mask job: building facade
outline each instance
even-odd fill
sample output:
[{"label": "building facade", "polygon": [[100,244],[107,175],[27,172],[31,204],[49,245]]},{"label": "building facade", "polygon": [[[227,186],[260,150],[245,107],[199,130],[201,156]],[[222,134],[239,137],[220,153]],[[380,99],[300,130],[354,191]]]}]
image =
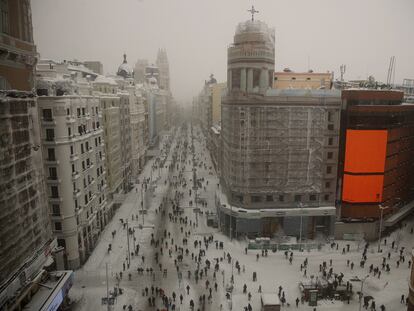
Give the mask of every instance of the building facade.
[{"label": "building facade", "polygon": [[159,77],[158,81],[159,85],[159,88],[163,90],[170,91],[170,81],[169,64],[166,50],[164,49],[159,49],[157,55],[156,61],[156,65],[159,69]]},{"label": "building facade", "polygon": [[411,160],[414,155],[414,104],[402,104],[404,93],[400,91],[386,90],[355,89],[342,91],[342,111],[339,171],[338,183],[341,202],[341,218],[346,219],[356,219],[368,221],[381,218],[381,207],[383,207],[382,214],[386,217],[385,226],[393,226],[414,208],[412,189],[414,185],[414,166]]},{"label": "building facade", "polygon": [[[39,120],[36,97],[33,92],[34,84],[34,70],[37,54],[32,35],[30,0],[17,0],[15,1],[1,1],[0,6],[1,21],[0,26],[0,205],[0,309],[6,308],[9,303],[19,306],[22,290],[31,286],[31,279],[37,275],[51,253],[52,235],[46,202],[46,191],[42,163],[43,159],[40,144],[40,137]],[[39,264],[32,264],[34,258],[39,258]]]},{"label": "building facade", "polygon": [[331,89],[333,85],[333,72],[322,73],[318,73],[311,70],[307,72],[294,72],[287,68],[281,72],[275,72],[274,77],[273,88],[280,89]]},{"label": "building facade", "polygon": [[65,265],[71,269],[77,269],[88,258],[94,247],[99,234],[111,217],[111,213],[107,209],[106,191],[107,186],[106,179],[104,137],[99,100],[91,96],[65,95],[67,96],[42,96],[38,98],[40,112],[43,117],[42,124],[42,148],[45,159],[44,164],[47,180],[48,205],[54,234],[57,238],[58,245],[65,248]]},{"label": "building facade", "polygon": [[37,52],[33,40],[30,0],[17,0],[13,1],[7,0],[0,3],[1,22],[0,29],[0,90],[10,89],[24,91],[32,91],[34,80],[34,67],[36,63]]},{"label": "building facade", "polygon": [[221,229],[232,236],[246,235],[253,236],[271,236],[280,233],[306,238],[313,238],[320,234],[327,236],[333,235],[336,214],[335,203],[335,189],[337,168],[340,110],[341,101],[339,92],[331,90],[284,90],[272,89],[274,66],[274,31],[261,21],[248,21],[238,25],[234,39],[234,44],[228,48],[228,68],[227,95],[222,99],[221,120],[222,157],[221,174],[222,193],[217,195],[217,204]]}]

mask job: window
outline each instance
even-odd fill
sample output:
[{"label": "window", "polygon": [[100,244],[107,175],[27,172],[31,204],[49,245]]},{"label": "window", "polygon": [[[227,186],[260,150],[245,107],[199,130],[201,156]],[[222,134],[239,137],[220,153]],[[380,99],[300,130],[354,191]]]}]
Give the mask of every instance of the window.
[{"label": "window", "polygon": [[260,196],[251,196],[251,201],[257,203],[262,201]]},{"label": "window", "polygon": [[328,140],[328,145],[333,145],[333,139],[331,136]]},{"label": "window", "polygon": [[87,186],[86,179],[84,178],[83,180],[84,188],[88,187]]},{"label": "window", "polygon": [[53,204],[52,207],[52,214],[55,215],[60,215],[60,206],[57,204]]},{"label": "window", "polygon": [[86,195],[84,195],[84,200],[85,206],[88,202],[88,196]]},{"label": "window", "polygon": [[85,146],[86,150],[89,150],[89,142],[87,142],[89,141],[85,142]]},{"label": "window", "polygon": [[297,202],[301,202],[302,198],[301,195],[295,195],[294,197],[294,201]]},{"label": "window", "polygon": [[53,119],[52,114],[52,110],[50,109],[44,109],[42,110],[43,114],[43,119],[47,121],[51,121]]},{"label": "window", "polygon": [[85,163],[86,162],[82,161],[82,169],[85,170]]},{"label": "window", "polygon": [[68,127],[68,136],[71,137],[72,136],[71,129],[72,128]]},{"label": "window", "polygon": [[0,6],[1,20],[0,18],[1,22],[0,27],[1,27],[0,32],[8,34],[9,32],[9,4],[7,0],[1,0],[0,2],[1,8]]},{"label": "window", "polygon": [[90,165],[90,160],[88,157],[86,160],[87,167],[91,166]]},{"label": "window", "polygon": [[83,155],[84,151],[84,146],[82,142],[81,144],[81,152]]},{"label": "window", "polygon": [[329,189],[331,184],[329,183],[331,182],[325,182],[325,188]]},{"label": "window", "polygon": [[331,166],[327,166],[326,172],[327,174],[331,174],[332,172],[332,167]]},{"label": "window", "polygon": [[278,199],[279,199],[280,202],[284,202],[284,195],[279,195]]},{"label": "window", "polygon": [[313,194],[309,196],[309,200],[312,201],[316,201],[316,195]]},{"label": "window", "polygon": [[69,116],[70,114],[70,109],[68,107],[66,110],[67,115]]},{"label": "window", "polygon": [[74,154],[74,150],[73,146],[70,146],[70,154],[73,155]]},{"label": "window", "polygon": [[76,199],[74,203],[75,203],[75,209],[78,209],[78,202]]},{"label": "window", "polygon": [[95,145],[97,148],[98,145],[98,141],[96,137],[95,139]]},{"label": "window", "polygon": [[327,126],[328,130],[334,130],[334,125],[332,124],[328,124],[328,128]]},{"label": "window", "polygon": [[66,246],[65,239],[57,239],[57,242],[58,246],[65,248]]},{"label": "window", "polygon": [[75,173],[75,166],[76,165],[72,164],[72,173]]},{"label": "window", "polygon": [[46,129],[46,140],[49,141],[53,141],[55,137],[54,134],[54,129]]},{"label": "window", "polygon": [[330,110],[328,113],[328,122],[332,122],[333,116],[333,114]]},{"label": "window", "polygon": [[328,195],[330,194],[325,194],[324,196],[324,200],[327,201],[329,201],[330,196]]},{"label": "window", "polygon": [[328,152],[327,155],[327,159],[332,159],[333,157],[333,152]]},{"label": "window", "polygon": [[56,186],[51,186],[50,191],[51,189],[51,197],[54,198],[58,198],[59,196],[58,187]]},{"label": "window", "polygon": [[266,197],[266,201],[269,202],[273,202],[273,196],[271,195],[267,195]]},{"label": "window", "polygon": [[56,231],[61,231],[62,230],[62,226],[61,222],[55,222],[54,225]]},{"label": "window", "polygon": [[296,80],[296,77],[293,77],[290,79],[295,80]]},{"label": "window", "polygon": [[55,155],[55,149],[51,148],[48,148],[48,161],[54,161],[56,160]]},{"label": "window", "polygon": [[77,117],[79,118],[81,115],[81,109],[79,108],[77,108]]},{"label": "window", "polygon": [[57,178],[57,171],[56,167],[49,167],[49,179],[56,180]]},{"label": "window", "polygon": [[82,135],[83,133],[83,128],[80,124],[80,126],[78,126],[78,131],[79,135]]},{"label": "window", "polygon": [[85,108],[82,108],[82,115],[85,116]]}]

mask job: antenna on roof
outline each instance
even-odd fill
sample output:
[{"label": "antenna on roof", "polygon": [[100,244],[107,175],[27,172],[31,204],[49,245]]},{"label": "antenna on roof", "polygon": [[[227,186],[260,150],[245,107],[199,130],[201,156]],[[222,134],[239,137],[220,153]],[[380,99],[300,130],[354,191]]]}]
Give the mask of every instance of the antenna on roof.
[{"label": "antenna on roof", "polygon": [[390,59],[390,61],[387,76],[387,83],[385,83],[389,86],[391,86],[391,80],[394,80],[395,76],[395,56],[392,56]]},{"label": "antenna on roof", "polygon": [[346,65],[344,64],[343,63],[340,67],[341,81],[342,82],[344,81],[343,77],[345,73],[346,69]]}]

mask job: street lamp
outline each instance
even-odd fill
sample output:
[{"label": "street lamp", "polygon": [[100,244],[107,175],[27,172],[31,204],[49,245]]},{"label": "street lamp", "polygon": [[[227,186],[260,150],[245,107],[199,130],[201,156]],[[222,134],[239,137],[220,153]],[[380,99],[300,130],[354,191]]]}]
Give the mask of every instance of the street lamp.
[{"label": "street lamp", "polygon": [[299,240],[299,244],[300,250],[302,249],[301,245],[302,237],[302,233],[303,217],[302,213],[303,211],[303,205],[300,201],[298,204],[298,208],[299,207],[301,212],[300,215],[300,227]]},{"label": "street lamp", "polygon": [[128,267],[130,264],[130,251],[129,236],[129,231],[128,220],[126,220],[127,234],[127,243],[128,255],[127,260],[128,258]]},{"label": "street lamp", "polygon": [[359,279],[358,277],[358,279],[361,283],[360,293],[359,296],[359,311],[361,311],[362,303],[363,291],[363,287],[364,283],[369,276],[370,275],[366,275],[363,279]]},{"label": "street lamp", "polygon": [[378,248],[378,252],[380,252],[381,248],[381,235],[382,231],[383,217],[383,210],[389,208],[386,206],[382,206],[380,203],[379,207],[380,211],[380,222],[379,231]]}]

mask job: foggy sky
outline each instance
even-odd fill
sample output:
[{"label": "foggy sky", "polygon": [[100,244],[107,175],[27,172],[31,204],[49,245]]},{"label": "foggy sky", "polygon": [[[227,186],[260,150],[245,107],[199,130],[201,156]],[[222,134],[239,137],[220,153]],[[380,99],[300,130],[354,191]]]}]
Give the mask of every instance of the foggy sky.
[{"label": "foggy sky", "polygon": [[227,46],[232,43],[235,28],[239,22],[251,19],[247,10],[254,4],[259,13],[256,18],[275,28],[276,46],[275,70],[288,67],[295,71],[304,71],[308,69],[308,58],[313,71],[334,71],[337,78],[340,64],[347,64],[346,79],[361,79],[373,74],[377,80],[386,81],[390,56],[396,56],[395,82],[402,82],[402,78],[414,78],[414,0],[256,0],[252,1],[238,0],[31,0],[34,38],[40,56],[60,61],[65,59],[98,60],[103,63],[105,73],[115,73],[125,51],[130,66],[134,66],[137,59],[145,58],[154,63],[158,48],[166,48],[170,64],[171,86],[174,97],[180,102],[190,102],[193,96],[198,94],[209,75],[213,73],[219,82],[226,81]]}]

